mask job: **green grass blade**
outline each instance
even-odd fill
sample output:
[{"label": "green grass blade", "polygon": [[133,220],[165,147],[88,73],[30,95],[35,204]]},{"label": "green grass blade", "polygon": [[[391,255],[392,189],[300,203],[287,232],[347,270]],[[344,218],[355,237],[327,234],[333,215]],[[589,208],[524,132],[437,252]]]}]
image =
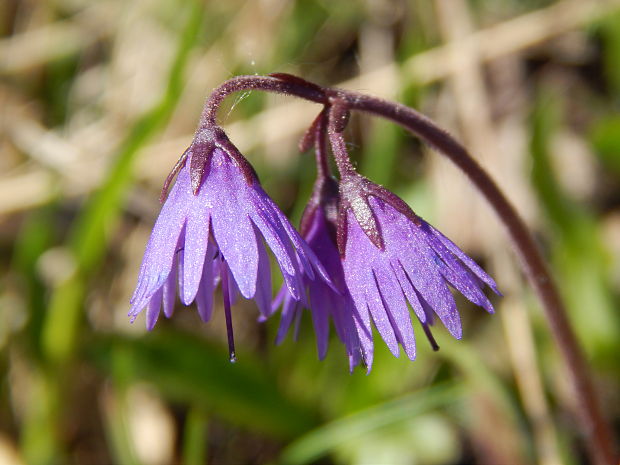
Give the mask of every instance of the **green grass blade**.
[{"label": "green grass blade", "polygon": [[463,395],[464,391],[462,387],[454,385],[439,385],[372,407],[325,424],[297,439],[285,448],[281,456],[281,463],[288,465],[301,465],[310,463],[327,454],[341,444],[372,431],[407,420],[412,417],[449,404],[457,400]]},{"label": "green grass blade", "polygon": [[231,423],[240,425],[272,436],[288,438],[305,432],[316,424],[314,416],[305,408],[287,398],[281,391],[260,360],[248,353],[239,353],[239,362],[233,364],[228,361],[228,355],[221,347],[189,333],[160,329],[139,340],[116,338],[100,340],[92,354],[96,363],[104,370],[110,370],[108,355],[109,350],[122,348],[131,367],[127,372],[132,374],[134,381],[145,381],[154,385],[165,397],[178,402],[188,402]]}]

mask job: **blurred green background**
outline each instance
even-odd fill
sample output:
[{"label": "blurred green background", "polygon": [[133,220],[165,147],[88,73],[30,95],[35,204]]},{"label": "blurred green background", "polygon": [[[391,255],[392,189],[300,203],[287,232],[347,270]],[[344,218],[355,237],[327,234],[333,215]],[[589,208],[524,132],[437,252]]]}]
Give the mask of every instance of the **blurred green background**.
[{"label": "blurred green background", "polygon": [[[620,1],[462,0],[263,0],[259,1],[137,0],[2,0],[0,12],[0,463],[5,464],[431,464],[586,464],[564,370],[536,300],[524,282],[505,235],[483,201],[452,166],[408,134],[386,122],[355,116],[346,135],[360,172],[398,193],[420,214],[444,232],[494,275],[506,297],[494,300],[498,314],[489,316],[460,299],[465,339],[453,342],[441,328],[435,332],[442,350],[434,354],[420,336],[418,360],[394,359],[377,336],[377,353],[372,373],[349,373],[343,347],[333,339],[326,361],[318,362],[309,316],[303,318],[298,340],[273,346],[279,317],[259,325],[254,303],[240,301],[234,309],[238,364],[228,363],[223,312],[218,308],[211,323],[202,324],[193,308],[182,308],[147,334],[142,316],[131,326],[126,315],[146,241],[159,209],[159,189],[172,165],[190,142],[206,95],[217,85],[236,74],[293,73],[323,85],[341,86],[400,101],[421,110],[461,139],[500,184],[536,234],[558,280],[609,420],[620,426],[620,115]],[[219,114],[223,127],[257,169],[266,190],[297,225],[315,175],[312,156],[297,153],[296,142],[320,108],[279,96],[251,93],[232,97]]]}]

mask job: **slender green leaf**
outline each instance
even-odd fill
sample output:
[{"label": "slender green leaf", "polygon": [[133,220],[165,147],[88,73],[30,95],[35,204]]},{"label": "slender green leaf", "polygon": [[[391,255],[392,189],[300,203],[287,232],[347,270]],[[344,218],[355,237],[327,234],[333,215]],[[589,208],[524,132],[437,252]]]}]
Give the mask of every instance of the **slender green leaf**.
[{"label": "slender green leaf", "polygon": [[166,397],[181,402],[189,402],[233,423],[279,437],[290,437],[306,431],[317,423],[314,416],[306,409],[285,397],[260,360],[249,354],[239,353],[237,363],[229,363],[227,354],[219,345],[215,345],[191,334],[159,328],[157,332],[138,339],[111,338],[100,341],[93,355],[103,369],[110,369],[107,355],[112,348],[122,348],[132,369],[127,370],[135,380],[148,381],[156,386]]},{"label": "slender green leaf", "polygon": [[409,419],[414,416],[452,403],[459,399],[464,393],[463,387],[452,385],[439,385],[372,407],[325,424],[297,439],[284,450],[281,456],[281,463],[289,465],[300,465],[310,463],[327,454],[341,444],[352,439],[360,438],[365,434]]}]

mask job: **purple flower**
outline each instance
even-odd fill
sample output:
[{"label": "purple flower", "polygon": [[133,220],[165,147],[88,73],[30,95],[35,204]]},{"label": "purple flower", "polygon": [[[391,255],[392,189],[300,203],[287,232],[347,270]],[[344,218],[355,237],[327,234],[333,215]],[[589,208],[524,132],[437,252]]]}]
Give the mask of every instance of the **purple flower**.
[{"label": "purple flower", "polygon": [[365,362],[370,370],[373,357],[372,321],[392,353],[398,357],[400,344],[409,358],[413,360],[416,354],[414,334],[407,302],[411,305],[414,313],[432,344],[436,347],[429,328],[433,323],[436,315],[454,338],[461,338],[462,331],[459,313],[448,285],[460,291],[468,300],[492,313],[492,305],[481,289],[486,285],[499,295],[495,282],[469,257],[438,231],[413,213],[403,201],[392,193],[356,174],[348,174],[341,180],[338,233],[338,244],[343,257],[344,275],[348,289],[355,303],[355,320]]},{"label": "purple flower", "polygon": [[129,314],[133,321],[143,308],[147,307],[146,325],[149,330],[155,326],[161,307],[168,318],[172,315],[177,284],[180,299],[186,306],[196,301],[200,317],[206,322],[210,319],[213,306],[213,293],[219,281],[222,285],[231,357],[234,358],[230,306],[239,292],[244,298],[255,300],[261,313],[266,316],[270,313],[272,292],[270,265],[265,244],[271,249],[282,272],[287,290],[294,300],[302,299],[306,282],[328,280],[324,270],[314,255],[280,210],[262,189],[251,166],[223,135],[214,129],[204,129],[199,132],[173,172],[179,171],[176,183],[171,190],[154,227],[144,256]]},{"label": "purple flower", "polygon": [[330,317],[333,322],[336,333],[345,346],[349,361],[350,370],[360,363],[361,355],[359,340],[353,319],[354,311],[354,304],[346,287],[342,265],[336,243],[336,232],[337,184],[331,177],[320,177],[315,184],[313,195],[303,214],[300,228],[302,236],[327,270],[332,284],[328,285],[325,281],[304,279],[308,290],[309,302],[304,300],[295,300],[284,285],[274,301],[273,310],[282,305],[281,323],[278,332],[276,343],[282,343],[292,323],[296,321],[296,329],[304,307],[310,309],[317,339],[319,359],[323,359],[327,353]]}]

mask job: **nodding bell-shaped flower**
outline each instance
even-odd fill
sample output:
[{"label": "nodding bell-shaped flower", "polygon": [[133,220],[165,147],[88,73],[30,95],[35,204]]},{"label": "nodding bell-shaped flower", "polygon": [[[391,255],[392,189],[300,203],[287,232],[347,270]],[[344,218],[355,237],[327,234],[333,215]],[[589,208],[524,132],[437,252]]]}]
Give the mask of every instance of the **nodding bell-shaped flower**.
[{"label": "nodding bell-shaped flower", "polygon": [[146,326],[152,330],[162,307],[165,316],[170,317],[173,311],[177,286],[180,299],[186,306],[196,301],[200,317],[206,322],[211,318],[214,291],[219,282],[222,286],[231,360],[235,360],[230,307],[238,295],[255,300],[262,315],[267,316],[271,311],[272,290],[270,265],[266,247],[271,250],[282,273],[287,291],[294,301],[304,298],[305,282],[329,282],[327,274],[317,258],[273,201],[263,190],[251,165],[237,150],[219,128],[201,128],[175,168],[164,186],[164,195],[173,177],[178,173],[176,182],[170,191],[154,227],[145,252],[129,314],[132,320],[146,307]]},{"label": "nodding bell-shaped flower", "polygon": [[409,358],[413,360],[417,353],[408,302],[434,348],[437,347],[429,328],[437,316],[454,338],[461,339],[462,333],[460,317],[449,286],[457,290],[473,303],[492,313],[494,308],[483,292],[485,284],[499,295],[495,282],[473,260],[442,234],[415,214],[403,200],[384,188],[351,171],[341,178],[338,226],[338,245],[341,254],[346,284],[355,304],[354,319],[362,350],[363,358],[370,371],[373,355],[372,321],[392,353],[398,357],[400,344]]}]

